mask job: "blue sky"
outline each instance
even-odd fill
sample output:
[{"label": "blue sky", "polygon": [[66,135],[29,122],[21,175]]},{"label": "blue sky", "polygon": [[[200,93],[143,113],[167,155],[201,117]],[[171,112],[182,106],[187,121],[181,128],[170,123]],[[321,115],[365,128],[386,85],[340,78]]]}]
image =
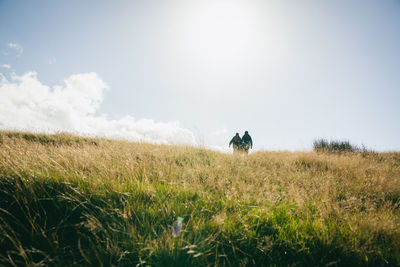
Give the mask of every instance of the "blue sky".
[{"label": "blue sky", "polygon": [[[400,1],[160,1],[22,1],[0,0],[0,70],[7,82],[0,83],[0,94],[5,102],[0,112],[0,124],[1,128],[28,129],[33,122],[47,120],[45,128],[58,127],[62,130],[81,131],[88,120],[79,121],[82,116],[91,121],[90,133],[96,133],[96,125],[101,124],[98,134],[104,134],[109,128],[118,138],[128,134],[131,138],[172,140],[186,137],[191,133],[199,145],[225,147],[234,133],[248,130],[254,139],[255,149],[292,150],[309,150],[315,138],[342,139],[377,150],[400,150],[399,130],[400,101]],[[86,92],[83,97],[92,104],[93,112],[82,110],[70,116],[67,112],[77,107],[71,101],[82,99],[78,92]],[[50,88],[45,97],[36,99],[35,105],[26,101],[40,84]],[[48,115],[49,110],[62,114],[56,121],[66,118],[79,122],[53,125]],[[49,101],[60,103],[59,95],[73,95],[67,104],[51,105]],[[55,84],[75,93],[53,94]],[[10,96],[14,90],[20,92],[21,97]],[[30,85],[29,89],[22,86],[21,78]],[[22,76],[29,72],[36,72],[33,76]],[[62,111],[56,110],[57,106],[65,107]],[[71,82],[72,86],[65,85],[66,80]]]}]

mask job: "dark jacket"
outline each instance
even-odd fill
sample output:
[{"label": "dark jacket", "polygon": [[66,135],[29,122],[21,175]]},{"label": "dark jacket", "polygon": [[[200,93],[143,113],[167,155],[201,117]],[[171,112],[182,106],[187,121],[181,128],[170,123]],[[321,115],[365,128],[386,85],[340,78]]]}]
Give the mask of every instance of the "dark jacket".
[{"label": "dark jacket", "polygon": [[242,138],[242,142],[245,144],[250,144],[251,148],[253,145],[253,144],[251,136],[248,134],[244,134]]},{"label": "dark jacket", "polygon": [[241,144],[242,140],[241,140],[240,136],[236,135],[231,139],[231,140],[229,144],[229,146],[232,144],[236,146],[242,145]]}]

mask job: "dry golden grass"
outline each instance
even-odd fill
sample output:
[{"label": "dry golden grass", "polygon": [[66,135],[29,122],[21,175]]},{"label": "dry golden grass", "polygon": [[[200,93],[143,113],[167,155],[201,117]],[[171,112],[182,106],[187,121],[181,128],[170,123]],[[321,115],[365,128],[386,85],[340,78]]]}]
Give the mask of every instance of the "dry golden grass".
[{"label": "dry golden grass", "polygon": [[[177,246],[167,227],[152,238],[143,239],[144,245],[137,248],[152,252],[136,252],[135,264],[152,258],[155,265],[171,255],[188,264],[202,258],[198,265],[253,265],[269,259],[265,264],[312,264],[345,264],[353,256],[355,264],[400,264],[400,153],[344,153],[288,152],[256,152],[247,156],[241,155],[224,154],[199,148],[148,144],[101,139],[86,139],[66,134],[52,135],[28,135],[24,137],[24,133],[0,132],[0,177],[20,177],[26,184],[35,179],[48,179],[60,183],[72,183],[83,193],[107,196],[111,192],[129,195],[133,191],[145,193],[146,204],[140,204],[140,197],[135,198],[136,203],[117,208],[120,217],[133,236],[138,222],[130,222],[130,218],[136,216],[134,205],[150,205],[156,200],[168,209],[182,206],[183,210],[197,206],[193,201],[181,202],[174,192],[191,192],[199,196],[204,206],[199,210],[186,214],[185,223],[194,231],[202,231],[200,237],[193,237],[189,242],[179,241],[182,246],[193,244],[195,238],[198,248],[202,244],[203,251],[186,248],[184,257],[173,249]],[[228,233],[233,243],[235,235],[257,240],[258,254],[249,255],[245,247],[242,256],[238,256],[242,242],[237,241],[238,247],[229,253],[214,251],[215,246],[208,246],[220,237],[216,232],[205,230],[209,222],[221,228],[222,233]],[[286,246],[293,248],[293,261],[276,256],[271,248],[275,243],[276,250]],[[93,215],[84,224],[92,232],[103,225]],[[273,230],[274,234],[261,233],[255,225],[262,222]],[[178,211],[166,210],[167,218],[179,216]],[[234,255],[233,259],[221,257],[217,254]],[[235,227],[239,227],[244,233],[235,232]],[[328,248],[321,252],[317,246]],[[336,251],[331,255],[329,249]]]}]

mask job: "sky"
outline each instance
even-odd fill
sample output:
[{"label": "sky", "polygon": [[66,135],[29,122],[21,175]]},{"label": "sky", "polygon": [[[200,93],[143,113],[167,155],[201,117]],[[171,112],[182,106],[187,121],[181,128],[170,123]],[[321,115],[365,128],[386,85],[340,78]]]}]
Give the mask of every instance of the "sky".
[{"label": "sky", "polygon": [[370,0],[348,1],[291,0],[263,1],[259,0],[137,1],[97,1],[58,0],[27,1],[0,0],[0,129],[46,132],[66,131],[74,133],[157,143],[188,144],[226,151],[229,142],[236,132],[242,134],[247,130],[253,138],[254,150],[311,150],[314,139],[343,140],[378,151],[400,151],[400,0],[374,1]]}]

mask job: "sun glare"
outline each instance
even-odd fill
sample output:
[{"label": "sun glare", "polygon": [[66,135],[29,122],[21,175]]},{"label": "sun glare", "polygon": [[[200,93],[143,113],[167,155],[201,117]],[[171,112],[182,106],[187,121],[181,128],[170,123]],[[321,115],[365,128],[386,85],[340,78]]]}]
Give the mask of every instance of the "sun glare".
[{"label": "sun glare", "polygon": [[210,67],[221,68],[233,67],[252,57],[253,49],[256,43],[256,23],[250,7],[244,2],[215,1],[211,2],[206,2],[199,6],[190,21],[188,31],[188,43],[192,52],[191,54],[196,57],[198,61],[202,62]]}]

